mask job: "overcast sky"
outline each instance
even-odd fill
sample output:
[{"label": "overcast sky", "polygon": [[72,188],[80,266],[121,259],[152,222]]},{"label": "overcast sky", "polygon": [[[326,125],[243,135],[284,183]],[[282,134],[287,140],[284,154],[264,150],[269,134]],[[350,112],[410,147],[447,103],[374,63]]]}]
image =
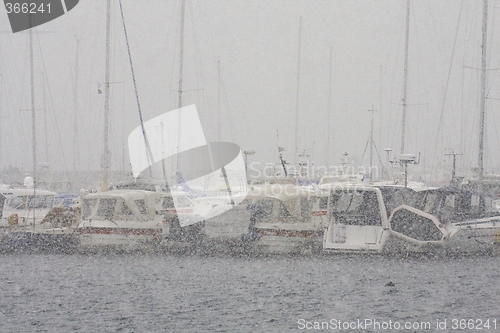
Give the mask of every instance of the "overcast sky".
[{"label": "overcast sky", "polygon": [[[278,163],[278,146],[285,147],[284,158],[295,163],[295,132],[300,152],[305,151],[316,165],[338,164],[345,151],[359,164],[369,137],[371,109],[376,109],[374,139],[383,162],[388,160],[384,148],[400,149],[405,36],[406,0],[268,1],[186,0],[184,67],[184,105],[196,103],[208,141],[234,141],[244,150],[256,150],[249,162]],[[477,163],[477,138],[480,77],[482,0],[413,0],[411,4],[408,89],[408,117],[406,153],[421,153],[420,170],[451,169],[451,159],[444,155],[450,147],[462,155],[458,157],[459,169],[464,172]],[[103,90],[105,55],[105,0],[84,0],[65,15],[33,30],[41,33],[34,37],[34,56],[38,149],[39,161],[49,163],[53,169],[99,169],[102,154],[104,98],[97,90]],[[178,0],[156,0],[140,1],[122,0],[124,13],[140,101],[145,120],[176,108],[178,86],[180,5]],[[31,131],[29,57],[29,36],[25,33],[11,34],[6,11],[0,9],[0,71],[1,75],[0,168],[11,165],[27,170],[31,168]],[[139,122],[118,0],[113,0],[111,54],[111,145],[113,169],[129,169],[126,141],[128,135]],[[490,0],[488,28],[488,67],[487,134],[485,170],[498,172],[499,158],[499,84],[498,16],[497,1]],[[299,92],[298,104],[299,124],[295,125],[300,16],[302,18]],[[78,145],[74,144],[75,111],[77,111]],[[328,114],[330,116],[331,142],[327,145]],[[368,150],[362,164],[368,165]]]}]

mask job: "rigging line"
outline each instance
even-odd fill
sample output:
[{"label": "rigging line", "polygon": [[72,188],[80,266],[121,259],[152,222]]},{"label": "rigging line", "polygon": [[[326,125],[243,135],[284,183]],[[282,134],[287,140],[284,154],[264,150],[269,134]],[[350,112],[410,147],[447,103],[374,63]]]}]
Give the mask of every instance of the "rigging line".
[{"label": "rigging line", "polygon": [[[490,147],[493,145],[487,145],[488,153],[489,154],[487,154],[490,165],[490,166],[493,170],[493,164],[492,157],[493,155],[491,151],[488,150],[492,148]],[[490,117],[492,120],[494,126],[493,127],[495,131],[497,140],[497,143],[499,138],[499,133],[498,128],[496,124],[496,117]]]},{"label": "rigging line", "polygon": [[133,66],[132,59],[128,37],[125,22],[121,0],[119,0],[120,13],[121,15],[126,43],[129,60],[132,78],[134,86],[135,95],[136,99],[140,122],[141,129],[143,136],[146,149],[146,154],[148,161],[150,178],[152,178],[152,171],[151,167],[152,163],[152,153],[147,136],[145,129],[144,124],[139,98],[136,80]]},{"label": "rigging line", "polygon": [[[491,27],[493,27],[489,30],[491,31],[489,38],[490,36],[490,40],[488,41],[488,45],[493,45],[494,36],[495,28],[494,30],[495,24],[495,15],[491,15],[492,17]],[[489,51],[487,62],[489,65],[491,62],[491,56],[493,49],[493,47],[491,47],[487,50]]]},{"label": "rigging line", "polygon": [[[54,111],[55,110],[54,103],[49,82],[48,83],[47,69],[46,71],[45,61],[42,50],[39,38],[37,38],[37,43],[39,48],[43,69],[45,73],[45,76],[47,80],[47,89],[49,93],[49,98],[50,104],[52,108],[52,115],[54,119],[54,123],[56,128],[56,135],[58,139],[61,152],[63,158],[63,162],[62,162],[67,181],[69,178],[70,180],[68,167],[66,163],[66,158],[64,152],[63,145],[60,132],[59,127],[57,120],[57,118]],[[34,30],[37,30],[36,26]]]},{"label": "rigging line", "polygon": [[[210,47],[212,54],[212,56],[218,59],[222,58],[221,57],[220,54],[216,52],[215,44],[212,38],[211,34],[207,33],[207,37],[208,43]],[[213,26],[213,25],[210,19],[213,16],[211,15],[204,15],[206,16],[200,15],[201,17],[206,17],[208,20],[208,26]],[[200,1],[196,0],[196,3],[199,4],[195,7],[200,9],[200,13],[201,15],[201,6]],[[209,31],[206,27],[203,31]],[[198,20],[201,22],[202,22],[202,20]]]},{"label": "rigging line", "polygon": [[365,146],[362,156],[361,160],[360,165],[362,165],[366,151],[367,151],[368,143],[371,141],[370,138],[369,138],[366,143]]},{"label": "rigging line", "polygon": [[[441,111],[436,133],[436,138],[435,142],[433,155],[432,160],[433,165],[437,156],[437,147],[439,139],[439,135],[443,122],[446,100],[451,74],[453,61],[455,54],[457,40],[461,18],[462,7],[461,5],[458,17],[456,30],[452,49],[452,53],[449,66],[447,79],[446,82],[443,100],[441,107]],[[432,177],[433,170],[431,170],[431,175]]]},{"label": "rigging line", "polygon": [[[380,155],[378,151],[378,149],[374,141],[373,144],[373,145],[377,154],[378,159],[380,164],[382,168],[382,172],[384,173],[385,171],[386,176],[389,177],[389,174],[387,170],[382,162]],[[382,176],[383,178],[383,173]]]},{"label": "rigging line", "polygon": [[[176,60],[177,60],[176,56],[172,56],[171,58],[171,62],[170,83],[169,92],[175,91],[176,95],[178,92],[178,88],[177,86],[174,90],[174,81],[176,68],[175,69]],[[177,105],[174,98],[172,93],[171,93],[170,104],[171,102],[169,109],[176,109]],[[177,42],[172,43],[174,44],[172,48],[173,54],[175,55],[179,54],[179,46]],[[179,36],[180,34],[180,28],[181,27],[176,24],[175,25],[175,36]],[[179,6],[176,10],[180,12],[180,3],[179,1]],[[175,37],[170,40],[175,40]],[[176,82],[175,82],[176,85],[178,83]]]},{"label": "rigging line", "polygon": [[[205,87],[204,69],[202,60],[202,53],[200,48],[198,39],[196,34],[194,21],[195,21],[194,11],[191,2],[187,3],[191,18],[191,24],[192,34],[194,53],[195,74],[196,82],[196,87]],[[205,92],[200,99],[200,91],[205,89],[196,89],[197,95],[198,100],[201,100],[206,103],[208,109],[210,109],[208,99]],[[202,113],[202,119],[204,119],[204,113]]]},{"label": "rigging line", "polygon": [[[474,2],[474,7],[470,18],[472,27],[468,29],[464,29],[464,38],[466,42],[465,45],[469,45],[473,44],[474,38],[472,33],[478,30],[478,20],[474,19],[478,16],[478,6],[477,2]],[[475,105],[471,108],[477,108],[477,100],[473,100],[470,96],[471,87],[477,87],[479,83],[474,83],[474,76],[469,75],[468,80],[469,98],[467,101],[466,109],[470,111],[471,107],[470,104],[472,103]],[[477,117],[477,112],[472,112],[472,120],[471,124],[476,124],[470,127],[470,136],[475,137],[475,130],[477,126],[476,121]],[[473,147],[473,140],[465,140],[464,147],[469,147],[464,151],[472,152],[474,151]],[[474,58],[478,55],[475,51],[472,56],[469,61],[474,64]],[[464,99],[464,95],[465,97],[464,91],[465,87],[465,77],[462,88],[462,95]],[[467,58],[466,48],[464,48],[464,59]],[[473,165],[469,159],[468,164],[469,166]],[[468,124],[467,119],[465,119],[465,124]],[[465,166],[465,159],[462,159],[464,164]],[[470,11],[465,11],[466,15]],[[463,72],[464,77],[466,72]],[[467,23],[470,20],[466,20]],[[478,89],[474,89],[475,92]]]},{"label": "rigging line", "polygon": [[[404,34],[397,33],[404,30],[405,20],[406,6],[401,3],[400,11],[398,13],[398,23],[395,31],[393,40],[396,40],[394,44],[389,49],[386,62],[398,64],[400,62],[402,50],[401,44],[402,44]],[[390,89],[391,95],[389,96],[389,100],[393,100],[395,99],[400,100],[400,89],[401,85],[399,82],[395,82],[394,78],[399,77],[399,69],[396,65],[391,67],[392,73],[388,73],[387,77],[393,78],[392,85],[394,89]],[[390,118],[394,118],[394,122],[388,126],[393,129],[392,134],[392,139],[390,139],[391,146],[395,144],[396,138],[397,133],[399,133],[399,126],[395,126],[401,123],[399,119],[400,113],[399,108],[394,109],[393,105],[389,104],[388,114],[390,115],[395,114],[395,117],[388,117]],[[390,61],[392,54],[396,55],[394,61]],[[392,49],[397,49],[394,53]],[[398,88],[394,88],[397,84]],[[398,97],[394,96],[398,95]]]},{"label": "rigging line", "polygon": [[[22,75],[18,77],[20,77],[19,86],[21,89],[21,94],[19,100],[19,106],[15,109],[19,110],[23,109],[23,102],[25,97],[24,94],[26,92],[22,88],[26,79],[26,73],[27,75],[26,66],[26,61],[24,61],[23,66],[19,66],[23,68]],[[27,128],[26,130],[25,125],[29,123],[26,121],[22,121],[22,117],[20,126],[16,124],[21,130],[22,134],[23,143],[22,147],[27,147],[31,144],[30,143],[28,138],[30,136],[26,134]],[[23,158],[21,161],[22,168],[24,168],[26,162]],[[26,52],[28,53],[28,57],[29,57],[29,42],[27,42],[27,48],[25,52]],[[19,118],[15,117],[14,117],[16,121]],[[25,60],[26,58],[26,53],[25,54]],[[21,147],[18,148],[21,149]]]}]

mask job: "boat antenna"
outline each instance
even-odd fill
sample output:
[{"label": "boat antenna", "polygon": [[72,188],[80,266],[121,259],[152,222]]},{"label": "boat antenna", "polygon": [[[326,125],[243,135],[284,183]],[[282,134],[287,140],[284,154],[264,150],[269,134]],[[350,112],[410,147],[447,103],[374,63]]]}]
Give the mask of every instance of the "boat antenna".
[{"label": "boat antenna", "polygon": [[456,157],[464,154],[456,153],[455,154],[454,149],[450,149],[450,153],[445,154],[445,156],[452,156],[453,158],[452,176],[452,183],[456,181]]}]

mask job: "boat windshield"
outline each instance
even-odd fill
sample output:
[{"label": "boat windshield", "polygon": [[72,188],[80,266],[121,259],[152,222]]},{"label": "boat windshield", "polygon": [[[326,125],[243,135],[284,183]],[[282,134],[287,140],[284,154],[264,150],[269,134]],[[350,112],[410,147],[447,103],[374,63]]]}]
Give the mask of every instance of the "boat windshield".
[{"label": "boat windshield", "polygon": [[376,192],[372,191],[333,191],[331,194],[331,212],[339,223],[355,225],[381,225],[381,215]]},{"label": "boat windshield", "polygon": [[394,209],[404,204],[412,206],[415,205],[415,202],[418,201],[421,196],[411,189],[399,187],[386,187],[382,188],[379,188],[382,194],[383,199],[386,210],[388,215],[390,215]]},{"label": "boat windshield", "polygon": [[83,199],[82,202],[82,219],[85,219],[89,217],[97,203],[97,199]]},{"label": "boat windshield", "polygon": [[117,200],[118,199],[110,198],[100,198],[98,206],[97,215],[106,219],[111,219],[114,215],[115,208]]},{"label": "boat windshield", "polygon": [[264,199],[257,202],[255,206],[259,208],[256,211],[255,215],[260,221],[271,220],[274,222],[281,222],[291,217],[291,215],[289,211],[284,203],[278,200],[270,199]]},{"label": "boat windshield", "polygon": [[32,196],[17,196],[12,199],[9,205],[11,208],[18,209],[35,209],[52,208],[54,201],[54,195],[44,195],[36,196],[30,195]]},{"label": "boat windshield", "polygon": [[142,215],[146,215],[147,213],[147,208],[145,200],[135,200],[135,202],[139,210]]}]

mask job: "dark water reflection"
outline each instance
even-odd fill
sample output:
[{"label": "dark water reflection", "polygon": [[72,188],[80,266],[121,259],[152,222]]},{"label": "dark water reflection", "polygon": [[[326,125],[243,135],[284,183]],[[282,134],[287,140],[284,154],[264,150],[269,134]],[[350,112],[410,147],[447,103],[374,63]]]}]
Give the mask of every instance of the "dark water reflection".
[{"label": "dark water reflection", "polygon": [[[423,321],[435,324],[437,319],[448,319],[449,330],[452,318],[495,319],[500,324],[500,257],[429,259],[346,256],[292,258],[288,257],[254,258],[188,257],[137,255],[82,256],[78,255],[2,255],[0,259],[2,288],[0,293],[0,332],[7,332],[216,332],[280,332],[299,331],[298,321],[321,322],[337,319],[345,321],[368,318],[384,321]],[[395,286],[385,286],[391,280]]]}]

